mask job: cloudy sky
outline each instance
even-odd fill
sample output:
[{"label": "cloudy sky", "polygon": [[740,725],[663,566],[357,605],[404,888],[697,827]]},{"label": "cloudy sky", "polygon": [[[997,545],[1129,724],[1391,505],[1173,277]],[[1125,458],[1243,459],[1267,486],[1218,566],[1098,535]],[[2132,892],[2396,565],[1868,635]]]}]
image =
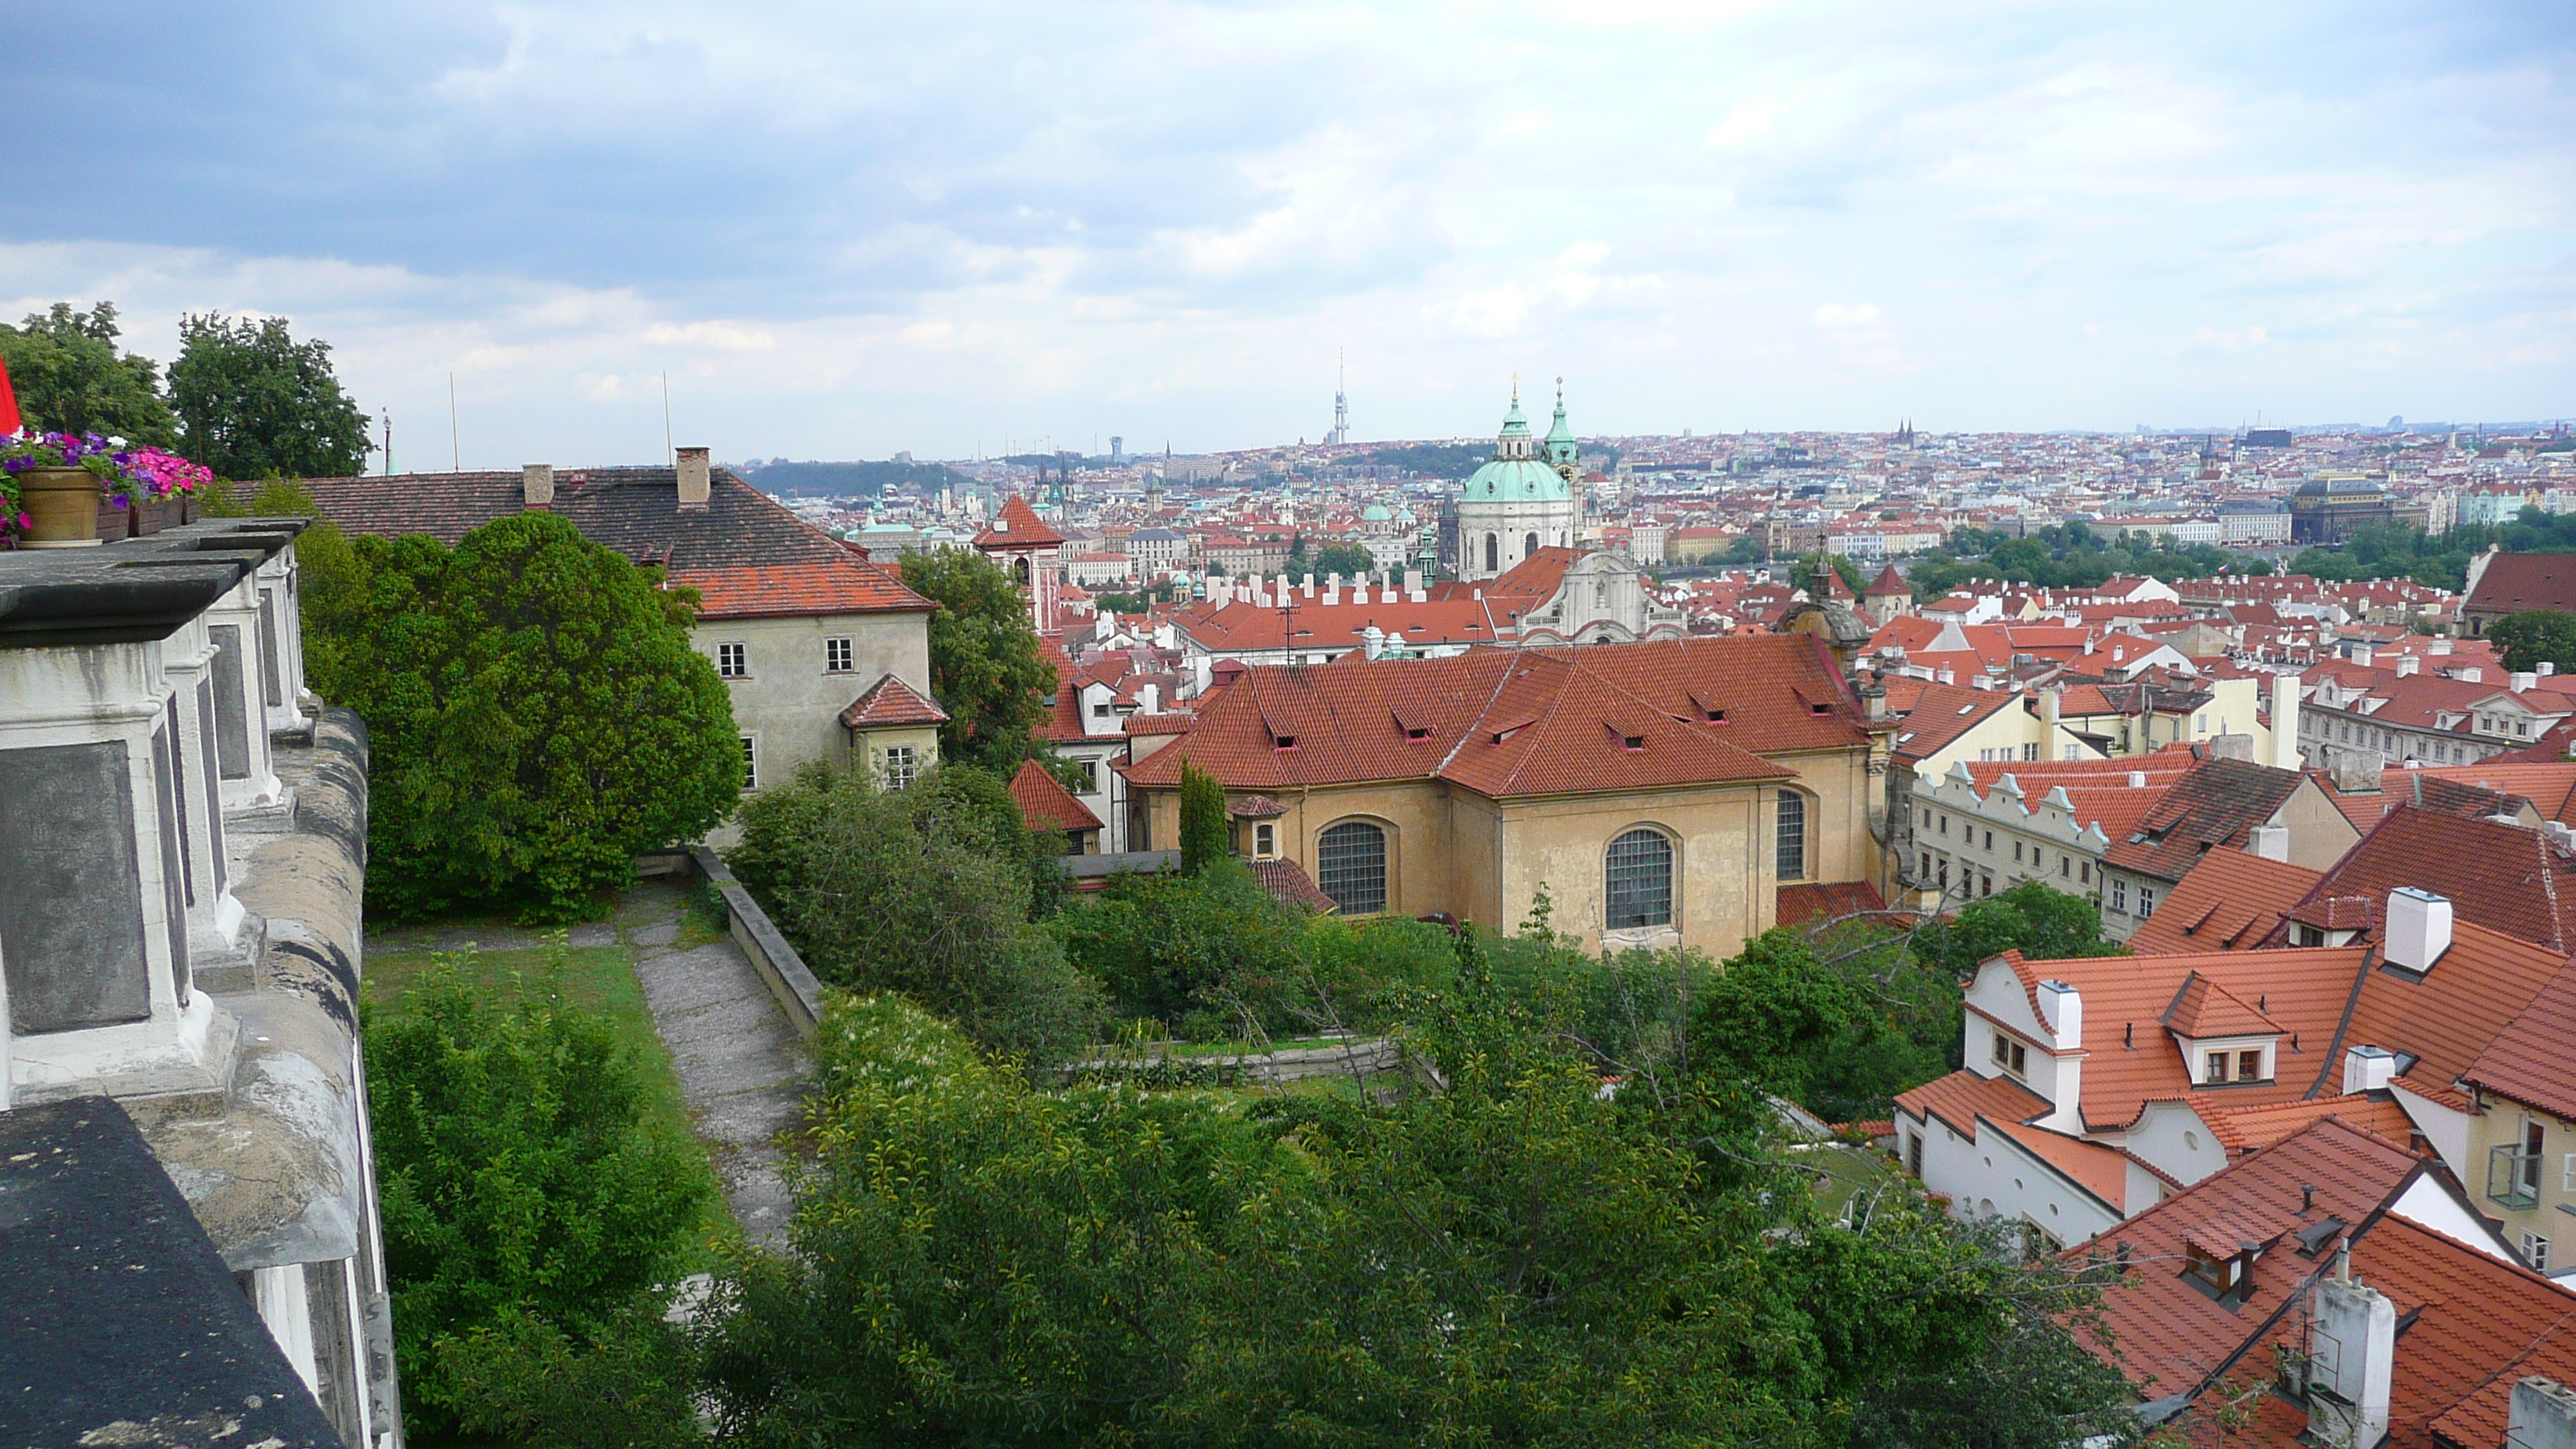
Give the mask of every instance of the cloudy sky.
[{"label": "cloudy sky", "polygon": [[467,467],[657,459],[666,371],[679,440],[738,457],[963,456],[1017,446],[1227,449],[1320,436],[1346,349],[1355,438],[1489,433],[1513,375],[1535,390],[1561,374],[1584,434],[1917,425],[1940,431],[2576,415],[2576,9],[2556,3],[1778,4],[1651,0],[1417,4],[956,0],[930,5],[581,0],[187,7],[120,0],[36,0],[13,7],[12,114],[0,161],[0,310],[112,297],[140,350],[167,359],[183,308],[277,313],[334,344],[344,381],[368,411],[392,410],[398,465],[446,466],[451,371]]}]

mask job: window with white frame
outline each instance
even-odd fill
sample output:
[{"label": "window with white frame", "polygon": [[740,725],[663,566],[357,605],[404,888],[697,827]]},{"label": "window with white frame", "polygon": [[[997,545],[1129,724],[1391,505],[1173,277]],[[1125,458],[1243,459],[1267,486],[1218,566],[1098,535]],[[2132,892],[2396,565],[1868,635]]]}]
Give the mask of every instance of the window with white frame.
[{"label": "window with white frame", "polygon": [[2569,1152],[2564,1155],[2562,1163],[2562,1192],[2576,1193],[2576,1152]]},{"label": "window with white frame", "polygon": [[917,747],[909,745],[887,746],[881,753],[882,772],[886,788],[893,790],[906,790],[917,780],[919,773]]},{"label": "window with white frame", "polygon": [[757,790],[759,783],[757,739],[750,735],[742,735],[740,739],[744,767],[743,790]]},{"label": "window with white frame", "polygon": [[2125,879],[2113,878],[2109,884],[2110,906],[2113,911],[2125,913],[2127,891]]},{"label": "window with white frame", "polygon": [[717,645],[716,660],[719,677],[727,679],[739,679],[749,677],[747,658],[747,646],[740,642],[724,642]]},{"label": "window with white frame", "polygon": [[2027,1061],[2027,1046],[1998,1030],[1993,1036],[1992,1057],[1995,1064],[2014,1077],[2019,1078],[2026,1075]]},{"label": "window with white frame", "polygon": [[2138,892],[2138,904],[2137,915],[2142,919],[2151,917],[2154,911],[2155,897],[2152,889],[2141,886]]},{"label": "window with white frame", "polygon": [[848,637],[830,637],[825,640],[825,669],[827,673],[847,673],[854,671],[854,641]]},{"label": "window with white frame", "polygon": [[1261,822],[1256,824],[1254,834],[1255,857],[1261,859],[1268,859],[1276,854],[1276,825],[1271,822]]},{"label": "window with white frame", "polygon": [[2546,1273],[2550,1264],[2550,1240],[2529,1231],[2523,1231],[2520,1240],[2522,1255],[2527,1265],[2535,1271]]}]

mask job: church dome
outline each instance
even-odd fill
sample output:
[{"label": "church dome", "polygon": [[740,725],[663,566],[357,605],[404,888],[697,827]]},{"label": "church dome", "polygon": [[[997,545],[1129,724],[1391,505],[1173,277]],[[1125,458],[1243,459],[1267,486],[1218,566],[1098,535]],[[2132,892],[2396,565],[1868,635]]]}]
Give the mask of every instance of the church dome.
[{"label": "church dome", "polygon": [[1542,457],[1521,410],[1515,386],[1510,408],[1499,436],[1496,455],[1470,476],[1462,490],[1461,503],[1572,502],[1571,483]]}]

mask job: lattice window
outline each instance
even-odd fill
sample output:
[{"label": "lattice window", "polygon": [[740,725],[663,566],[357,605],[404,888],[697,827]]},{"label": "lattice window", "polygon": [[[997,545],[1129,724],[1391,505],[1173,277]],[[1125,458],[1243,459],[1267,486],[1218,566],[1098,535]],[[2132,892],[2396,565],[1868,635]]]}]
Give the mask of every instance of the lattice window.
[{"label": "lattice window", "polygon": [[825,640],[826,652],[826,671],[832,673],[845,673],[854,671],[854,643],[851,637],[832,637]]},{"label": "lattice window", "polygon": [[1624,833],[1612,842],[1606,856],[1606,927],[1613,930],[1669,925],[1672,921],[1673,850],[1670,839],[1658,831],[1641,828]]},{"label": "lattice window", "polygon": [[727,642],[717,645],[717,666],[720,677],[727,679],[747,678],[749,674],[747,662],[747,645],[737,642]]},{"label": "lattice window", "polygon": [[1807,815],[1805,797],[1797,792],[1784,789],[1779,793],[1776,820],[1776,875],[1780,881],[1802,880],[1807,874]]},{"label": "lattice window", "polygon": [[1345,916],[1382,912],[1387,906],[1387,855],[1385,831],[1378,826],[1361,821],[1346,821],[1326,829],[1319,839],[1317,857],[1317,884]]}]

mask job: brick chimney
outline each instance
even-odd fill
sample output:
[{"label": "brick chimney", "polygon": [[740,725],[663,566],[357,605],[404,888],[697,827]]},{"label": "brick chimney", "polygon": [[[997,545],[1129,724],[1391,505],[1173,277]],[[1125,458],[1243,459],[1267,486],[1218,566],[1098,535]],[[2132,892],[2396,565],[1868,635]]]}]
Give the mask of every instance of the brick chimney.
[{"label": "brick chimney", "polygon": [[554,471],[551,464],[534,463],[523,465],[523,506],[530,509],[550,508],[554,493]]},{"label": "brick chimney", "polygon": [[683,510],[703,510],[709,506],[711,487],[709,449],[705,447],[683,447],[676,450],[677,494],[679,508]]}]

